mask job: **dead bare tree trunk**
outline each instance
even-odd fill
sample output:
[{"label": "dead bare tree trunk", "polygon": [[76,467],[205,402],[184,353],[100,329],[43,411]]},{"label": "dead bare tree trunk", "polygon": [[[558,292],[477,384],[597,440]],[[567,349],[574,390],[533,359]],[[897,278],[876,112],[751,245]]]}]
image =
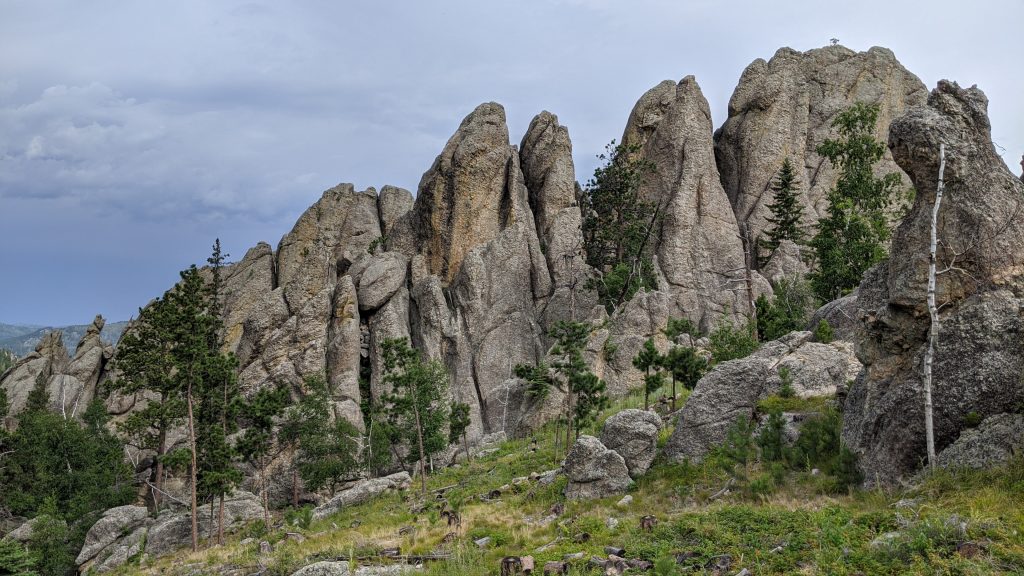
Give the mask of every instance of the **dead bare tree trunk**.
[{"label": "dead bare tree trunk", "polygon": [[187,408],[189,435],[191,454],[190,476],[191,484],[191,544],[193,552],[198,551],[198,529],[197,506],[197,451],[193,409],[192,382],[190,379],[187,391]]},{"label": "dead bare tree trunk", "polygon": [[936,456],[934,435],[932,385],[932,370],[935,352],[935,348],[939,335],[939,325],[938,310],[936,304],[936,274],[938,222],[938,217],[944,189],[945,145],[940,143],[940,160],[937,191],[935,201],[933,206],[930,230],[930,247],[927,298],[927,304],[930,316],[930,325],[923,369],[923,378],[925,402],[925,425],[928,465],[932,471],[936,466]]}]

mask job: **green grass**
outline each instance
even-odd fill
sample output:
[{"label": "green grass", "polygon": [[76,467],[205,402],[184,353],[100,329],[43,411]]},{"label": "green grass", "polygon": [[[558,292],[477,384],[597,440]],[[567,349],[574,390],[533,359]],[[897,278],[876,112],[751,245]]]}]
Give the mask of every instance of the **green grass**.
[{"label": "green grass", "polygon": [[[716,557],[731,556],[730,575],[746,567],[754,574],[1024,574],[1024,458],[1003,469],[984,472],[939,472],[916,487],[895,491],[856,491],[837,496],[827,494],[826,479],[803,472],[787,472],[777,481],[754,463],[731,494],[711,502],[708,498],[724,486],[729,476],[724,466],[712,461],[699,465],[658,463],[629,490],[634,499],[625,509],[617,506],[618,497],[585,502],[566,502],[564,513],[553,522],[543,522],[554,503],[563,501],[564,477],[546,487],[534,482],[510,489],[497,501],[481,501],[480,496],[524,476],[556,467],[552,426],[536,435],[538,451],[531,451],[529,438],[505,442],[495,454],[435,474],[428,482],[432,489],[454,485],[445,496],[462,514],[464,524],[454,544],[440,544],[448,529],[432,499],[422,513],[411,512],[425,503],[414,488],[404,494],[391,494],[302,528],[282,526],[263,536],[258,524],[231,537],[229,543],[193,554],[185,552],[124,568],[119,574],[189,574],[199,567],[234,566],[254,573],[262,562],[270,574],[283,576],[314,560],[375,554],[382,547],[400,546],[403,553],[422,554],[447,550],[453,559],[426,565],[424,575],[496,575],[502,556],[533,554],[538,566],[568,554],[603,555],[605,545],[624,546],[628,557],[653,560],[680,555],[680,573],[709,573]],[[275,545],[271,556],[260,559],[257,543],[239,544],[246,535],[260,536]],[[651,534],[640,531],[639,518],[653,514],[659,522]],[[642,403],[642,396],[632,395],[604,414]],[[492,546],[480,550],[472,540],[488,536]],[[286,540],[285,532],[300,532],[306,538],[301,542]],[[749,488],[757,479],[768,480],[757,491]],[[415,526],[413,533],[398,535],[400,527]],[[584,560],[573,573],[589,574]],[[574,541],[582,532],[591,535],[587,542]],[[619,520],[617,528],[609,528],[607,518]]]}]

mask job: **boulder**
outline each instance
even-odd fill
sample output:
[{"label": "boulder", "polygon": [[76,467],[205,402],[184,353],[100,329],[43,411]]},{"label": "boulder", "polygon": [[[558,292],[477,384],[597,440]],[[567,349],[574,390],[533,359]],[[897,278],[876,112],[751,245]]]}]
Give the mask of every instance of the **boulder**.
[{"label": "boulder", "polygon": [[406,271],[408,264],[408,258],[399,252],[384,252],[370,256],[357,279],[358,285],[358,299],[360,311],[365,311],[377,309],[391,298],[399,288],[404,287],[406,283]]},{"label": "boulder", "polygon": [[858,332],[862,326],[857,296],[858,292],[855,289],[852,293],[827,303],[818,308],[812,315],[806,330],[814,331],[823,319],[833,328],[834,339],[855,342],[859,340]]},{"label": "boulder", "polygon": [[[165,509],[153,522],[145,533],[145,553],[154,557],[163,555],[189,544],[191,536],[191,518],[188,513]],[[254,494],[243,491],[237,491],[225,499],[224,523],[226,531],[231,531],[249,522],[263,519],[263,509],[259,498]],[[211,507],[210,503],[197,508],[197,518],[209,520],[211,513],[216,515],[219,509],[219,502]],[[209,522],[199,521],[200,538],[211,537]]]},{"label": "boulder", "polygon": [[385,477],[369,479],[360,481],[350,488],[339,493],[327,502],[315,508],[313,512],[313,518],[319,519],[329,516],[347,507],[354,506],[368,501],[386,492],[396,490],[403,490],[408,487],[411,482],[411,478],[407,472],[400,472]]},{"label": "boulder", "polygon": [[631,481],[628,468],[622,456],[604,446],[598,438],[583,434],[573,445],[566,457],[563,469],[569,480],[565,493],[567,498],[571,500],[601,498],[622,493],[630,486]]},{"label": "boulder", "polygon": [[783,240],[772,254],[765,266],[760,271],[761,275],[768,280],[771,285],[776,286],[783,280],[791,282],[802,281],[808,273],[808,268],[803,260],[803,253],[809,248],[802,248],[790,240]]},{"label": "boulder", "polygon": [[35,528],[42,522],[50,521],[54,521],[61,525],[66,525],[65,520],[55,520],[49,516],[38,516],[25,522],[4,536],[6,538],[25,544],[29,543],[33,537]]},{"label": "boulder", "polygon": [[602,429],[600,440],[605,447],[618,453],[624,460],[630,476],[635,479],[643,475],[653,462],[657,452],[657,442],[662,425],[661,418],[654,412],[636,409],[626,409],[615,414],[606,421]]},{"label": "boulder", "polygon": [[292,576],[348,576],[350,573],[349,563],[346,561],[321,561],[306,566],[292,573]]},{"label": "boulder", "polygon": [[127,505],[109,509],[103,513],[102,517],[90,528],[86,535],[82,548],[75,561],[78,566],[82,566],[91,561],[112,544],[145,523],[149,516],[147,508],[141,506]]},{"label": "boulder", "polygon": [[724,442],[731,427],[741,418],[753,419],[758,402],[780,390],[783,381],[778,371],[783,367],[789,370],[794,390],[801,397],[831,396],[857,376],[861,369],[850,344],[838,341],[830,344],[811,342],[811,332],[793,332],[777,340],[763,344],[756,352],[745,358],[720,363],[701,379],[679,413],[676,426],[665,448],[666,456],[673,461],[688,459],[693,462],[701,461],[710,451]]},{"label": "boulder", "polygon": [[[855,52],[842,46],[836,45],[803,52],[781,47],[769,61],[757,59],[745,69],[729,102],[727,119],[715,135],[715,149],[718,169],[741,229],[747,228],[752,239],[762,236],[768,227],[769,205],[773,199],[771,184],[785,159],[790,158],[798,175],[800,197],[805,210],[805,225],[809,228],[826,214],[827,193],[836,183],[840,172],[817,153],[817,148],[825,139],[836,137],[831,124],[838,114],[856,102],[877,103],[880,107],[876,137],[884,140],[891,122],[909,108],[924,103],[927,93],[924,84],[902,66],[889,49],[874,47],[865,52]],[[900,172],[890,155],[886,154],[879,166],[880,173]]]},{"label": "boulder", "polygon": [[940,143],[946,146],[945,192],[939,215],[938,269],[955,266],[937,279],[937,301],[942,304],[939,316],[939,335],[933,368],[934,434],[938,452],[960,438],[966,416],[972,411],[983,418],[1016,411],[1024,401],[1019,375],[1024,371],[1024,320],[1024,220],[1018,216],[1024,205],[1024,185],[1004,164],[992,144],[986,97],[978,88],[964,89],[951,82],[941,80],[925,106],[914,107],[891,125],[889,141],[894,160],[909,174],[918,193],[914,205],[894,235],[891,258],[867,273],[858,290],[858,303],[865,324],[856,351],[866,370],[851,389],[845,405],[843,439],[858,455],[868,483],[891,484],[918,470],[926,455],[921,373],[929,322],[926,301],[930,224],[938,175]]},{"label": "boulder", "polygon": [[976,428],[963,430],[957,439],[937,456],[938,466],[945,468],[962,468],[979,469],[988,468],[1004,464],[1024,450],[1024,414],[999,414],[987,418]]}]

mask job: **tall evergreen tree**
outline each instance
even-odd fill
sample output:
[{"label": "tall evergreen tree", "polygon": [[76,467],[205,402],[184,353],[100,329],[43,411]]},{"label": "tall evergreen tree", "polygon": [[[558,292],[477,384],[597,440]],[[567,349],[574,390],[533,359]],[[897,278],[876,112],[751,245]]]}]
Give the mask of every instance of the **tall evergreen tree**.
[{"label": "tall evergreen tree", "polygon": [[589,325],[582,322],[558,321],[549,333],[556,341],[550,352],[554,359],[551,365],[560,379],[562,389],[566,394],[566,415],[567,425],[565,446],[568,450],[572,437],[579,437],[581,429],[595,420],[598,413],[609,405],[605,394],[606,384],[591,372],[583,356],[590,331]]},{"label": "tall evergreen tree", "polygon": [[833,124],[839,135],[839,139],[827,139],[817,150],[820,155],[828,159],[841,172],[836,185],[829,193],[828,215],[818,224],[818,232],[811,242],[816,257],[817,268],[811,275],[812,286],[817,297],[823,301],[828,302],[850,291],[859,284],[865,271],[886,257],[890,232],[887,211],[897,200],[901,179],[898,173],[891,173],[879,178],[874,175],[874,168],[883,156],[887,146],[873,137],[879,113],[879,106],[857,103],[837,116]]},{"label": "tall evergreen tree", "polygon": [[806,238],[806,233],[802,226],[802,221],[804,212],[798,196],[798,190],[799,182],[796,176],[796,172],[788,156],[784,161],[772,185],[773,199],[768,207],[772,215],[766,218],[771,225],[767,231],[767,238],[762,244],[768,251],[768,259],[784,239],[801,245]]},{"label": "tall evergreen tree", "polygon": [[155,464],[148,486],[154,513],[159,512],[164,495],[163,491],[169,448],[168,439],[170,432],[184,421],[186,411],[181,379],[177,377],[171,352],[174,346],[171,336],[174,314],[165,298],[159,298],[140,311],[138,320],[132,323],[121,338],[113,363],[118,376],[116,380],[107,383],[108,387],[118,394],[147,399],[142,405],[128,415],[118,426],[119,432],[125,436],[128,443],[140,451],[151,451],[155,456]]},{"label": "tall evergreen tree", "polygon": [[446,401],[449,384],[449,377],[444,367],[436,361],[423,361],[418,351],[409,346],[407,339],[386,339],[383,344],[384,385],[392,391],[385,396],[385,404],[395,430],[399,431],[401,440],[411,448],[410,452],[418,459],[421,478],[422,493],[426,493],[427,460],[430,455],[448,446],[448,438],[445,433],[449,416]]},{"label": "tall evergreen tree", "polygon": [[467,460],[471,457],[466,431],[471,422],[470,417],[470,405],[460,402],[452,402],[450,409],[449,428],[449,444],[456,444],[461,440],[463,445]]},{"label": "tall evergreen tree", "polygon": [[609,311],[627,301],[641,288],[656,288],[656,279],[649,251],[659,214],[658,206],[642,197],[640,189],[643,180],[654,168],[652,163],[638,157],[639,146],[615,145],[614,140],[606,148],[606,153],[598,156],[605,163],[597,168],[584,190],[580,202],[584,248],[587,263],[599,273],[589,284]]}]

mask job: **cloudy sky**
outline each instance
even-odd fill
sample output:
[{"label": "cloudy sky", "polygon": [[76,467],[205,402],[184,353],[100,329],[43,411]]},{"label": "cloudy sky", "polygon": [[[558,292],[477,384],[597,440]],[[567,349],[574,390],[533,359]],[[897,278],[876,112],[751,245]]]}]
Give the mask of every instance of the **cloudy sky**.
[{"label": "cloudy sky", "polygon": [[179,270],[204,259],[215,236],[236,259],[260,239],[274,244],[323,190],[344,181],[361,188],[394,184],[412,190],[463,117],[481,102],[495,100],[506,106],[513,142],[518,142],[534,113],[550,109],[571,130],[579,180],[585,181],[605,143],[619,136],[635,99],[659,81],[695,74],[711,104],[716,127],[724,120],[728,99],[744,67],[755,58],[769,58],[781,45],[807,51],[836,39],[856,50],[885,45],[931,88],[942,77],[980,86],[989,96],[994,139],[1014,170],[1024,147],[1023,2],[1019,0],[842,1],[676,0],[367,1],[309,0],[290,2],[179,0],[168,2],[0,0],[0,295],[0,322],[56,325],[88,322],[95,313],[122,320],[172,284]]}]

